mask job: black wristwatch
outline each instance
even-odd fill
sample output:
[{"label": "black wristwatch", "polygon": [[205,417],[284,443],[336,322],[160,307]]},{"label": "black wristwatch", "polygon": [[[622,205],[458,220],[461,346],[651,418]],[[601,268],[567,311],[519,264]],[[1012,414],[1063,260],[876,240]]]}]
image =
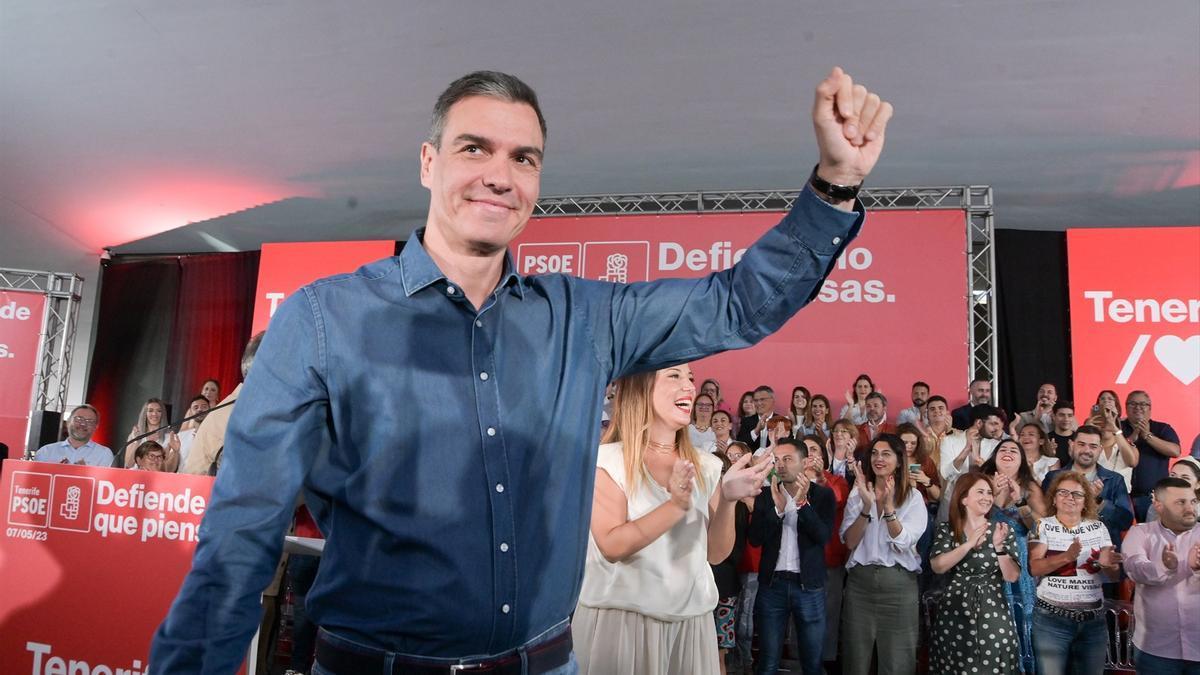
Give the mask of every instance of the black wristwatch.
[{"label": "black wristwatch", "polygon": [[861,183],[852,186],[833,184],[821,178],[817,172],[819,165],[816,165],[813,170],[810,178],[810,182],[813,188],[818,192],[828,197],[834,201],[846,201],[856,199],[863,184]]}]

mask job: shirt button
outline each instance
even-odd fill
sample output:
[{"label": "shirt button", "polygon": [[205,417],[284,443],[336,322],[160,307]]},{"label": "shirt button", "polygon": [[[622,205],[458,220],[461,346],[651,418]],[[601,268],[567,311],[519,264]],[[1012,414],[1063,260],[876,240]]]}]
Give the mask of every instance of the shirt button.
[{"label": "shirt button", "polygon": [[501,606],[501,611],[507,615],[510,611],[510,606],[509,604],[505,604]]},{"label": "shirt button", "polygon": [[493,427],[488,427],[486,431],[487,435],[490,436],[495,436],[496,432],[495,428]]},{"label": "shirt button", "polygon": [[447,291],[448,295],[453,295],[456,293],[456,289],[452,286],[447,286]]},{"label": "shirt button", "polygon": [[834,245],[840,244],[842,238],[838,237],[834,237],[832,241]]},{"label": "shirt button", "polygon": [[479,376],[481,380],[485,381],[488,380],[489,376],[487,372],[481,372]]},{"label": "shirt button", "polygon": [[499,546],[500,551],[502,552],[506,552],[510,549],[507,543],[502,542]]},{"label": "shirt button", "polygon": [[499,493],[503,493],[505,488],[504,488],[503,484],[498,483],[495,488],[496,492]]},{"label": "shirt button", "polygon": [[481,329],[482,325],[483,325],[481,320],[476,320],[475,325],[476,327],[480,327]]}]

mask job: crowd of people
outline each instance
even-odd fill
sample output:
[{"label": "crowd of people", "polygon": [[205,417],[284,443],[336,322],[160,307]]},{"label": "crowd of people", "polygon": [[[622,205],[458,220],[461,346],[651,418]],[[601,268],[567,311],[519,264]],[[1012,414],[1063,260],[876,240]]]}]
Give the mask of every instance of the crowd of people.
[{"label": "crowd of people", "polygon": [[[93,439],[100,421],[100,412],[94,405],[84,404],[73,407],[63,420],[62,439],[38,448],[32,457],[36,461],[153,471],[176,472],[206,475],[214,474],[220,460],[226,426],[241,388],[240,384],[223,400],[220,382],[211,378],[203,381],[197,394],[190,399],[185,413],[173,424],[168,418],[169,407],[165,401],[156,397],[149,398],[141,407],[137,420],[131,428],[124,445],[115,451]],[[241,367],[243,378],[247,375],[264,333],[258,333],[250,339],[243,352]]]},{"label": "crowd of people", "polygon": [[[1011,415],[992,403],[990,382],[972,381],[966,406],[954,409],[921,380],[912,384],[910,405],[892,418],[887,399],[867,374],[857,377],[836,418],[828,397],[797,385],[782,412],[769,385],[743,393],[731,407],[713,378],[688,387],[686,365],[622,379],[610,391],[608,433],[598,462],[589,556],[573,630],[583,672],[777,672],[790,622],[796,631],[795,659],[803,673],[914,673],[922,663],[933,673],[1102,673],[1111,629],[1102,601],[1134,595],[1135,657],[1139,673],[1194,673],[1200,662],[1200,460],[1182,452],[1179,438],[1168,423],[1152,419],[1149,393],[1132,390],[1124,400],[1105,390],[1080,418],[1051,383],[1040,386],[1034,409]],[[918,651],[923,596],[933,612],[927,651]],[[699,628],[699,609],[713,612],[708,628]],[[761,476],[760,492],[746,491],[746,481]],[[712,574],[698,570],[706,557]]]}]

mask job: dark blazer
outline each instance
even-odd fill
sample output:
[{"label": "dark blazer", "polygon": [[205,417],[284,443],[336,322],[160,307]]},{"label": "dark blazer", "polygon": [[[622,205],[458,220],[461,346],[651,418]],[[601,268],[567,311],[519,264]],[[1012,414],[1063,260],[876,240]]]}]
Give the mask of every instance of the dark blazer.
[{"label": "dark blazer", "polygon": [[[800,572],[803,585],[809,589],[823,588],[826,582],[825,547],[832,534],[836,505],[835,495],[831,489],[814,483],[810,488],[808,504],[797,511],[797,541],[799,548]],[[759,571],[759,585],[770,585],[780,553],[783,518],[776,514],[774,502],[769,489],[765,488],[756,498],[754,514],[751,518],[748,540],[750,544],[763,547]]]},{"label": "dark blazer", "polygon": [[751,433],[759,423],[759,416],[756,415],[748,417],[742,418],[739,424],[736,440],[746,443],[752,450],[758,449],[758,442],[752,438]]},{"label": "dark blazer", "polygon": [[[1099,519],[1106,527],[1115,548],[1121,550],[1121,535],[1132,526],[1134,518],[1133,505],[1122,475],[1097,464],[1096,469],[1097,476],[1103,483],[1103,488],[1097,498],[1102,500],[1098,513]],[[1051,482],[1056,475],[1064,471],[1073,470],[1073,464],[1050,472],[1045,476],[1042,486],[1043,492],[1047,492]],[[1048,501],[1053,500],[1054,495],[1046,494],[1044,498]]]}]

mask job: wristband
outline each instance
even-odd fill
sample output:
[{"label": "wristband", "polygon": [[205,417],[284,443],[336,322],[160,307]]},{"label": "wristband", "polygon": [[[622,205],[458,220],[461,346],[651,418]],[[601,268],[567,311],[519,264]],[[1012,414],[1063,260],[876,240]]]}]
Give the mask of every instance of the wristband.
[{"label": "wristband", "polygon": [[1001,556],[1008,556],[1010,555],[1007,549],[1002,549],[996,552],[997,557]]},{"label": "wristband", "polygon": [[869,524],[872,520],[873,520],[871,515],[867,513],[864,511],[865,512],[860,512],[859,517],[861,518],[865,518]]},{"label": "wristband", "polygon": [[856,199],[859,192],[862,187],[862,183],[850,186],[833,184],[819,177],[817,170],[820,165],[816,165],[813,170],[810,178],[810,182],[815,191],[820,195],[827,197],[835,201],[846,201]]},{"label": "wristband", "polygon": [[889,522],[894,521],[898,518],[895,512],[882,515],[882,519]]}]

